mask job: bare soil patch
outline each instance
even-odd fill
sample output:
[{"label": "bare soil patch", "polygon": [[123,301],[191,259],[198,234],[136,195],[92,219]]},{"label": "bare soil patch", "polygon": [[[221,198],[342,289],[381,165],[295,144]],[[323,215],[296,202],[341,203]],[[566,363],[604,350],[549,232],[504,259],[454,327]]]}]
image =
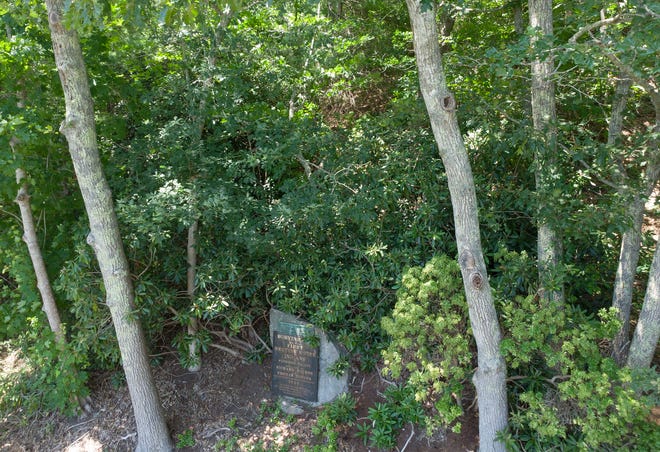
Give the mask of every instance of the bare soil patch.
[{"label": "bare soil patch", "polygon": [[[285,415],[278,407],[270,392],[271,367],[269,358],[262,363],[248,363],[217,350],[213,350],[205,356],[203,368],[199,373],[189,373],[180,366],[175,356],[169,355],[153,372],[174,442],[181,446],[194,442],[194,446],[180,447],[182,451],[211,451],[215,450],[246,451],[258,450],[271,451],[303,451],[305,447],[323,443],[324,438],[313,436],[312,429],[316,422],[317,409],[307,409],[299,416]],[[125,385],[116,385],[116,375],[99,373],[92,376],[90,386],[95,413],[86,416],[68,417],[57,414],[41,414],[27,420],[18,412],[0,417],[0,451],[130,451],[134,449],[137,437],[128,391]],[[399,433],[398,449],[413,452],[439,451],[456,452],[477,450],[478,431],[475,413],[470,411],[464,420],[461,435],[450,433],[431,439],[409,426]],[[357,402],[358,419],[365,421],[370,406],[379,401],[386,385],[375,372],[368,374],[354,374],[350,389]],[[374,451],[355,436],[356,428],[345,428],[340,432],[339,451]],[[4,350],[0,362],[5,372],[9,362],[16,365],[18,358]]]}]

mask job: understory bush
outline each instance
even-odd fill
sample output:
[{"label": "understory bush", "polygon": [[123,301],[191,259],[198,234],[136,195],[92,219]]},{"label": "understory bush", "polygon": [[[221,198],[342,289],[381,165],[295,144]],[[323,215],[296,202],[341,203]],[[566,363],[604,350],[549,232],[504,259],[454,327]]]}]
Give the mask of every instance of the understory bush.
[{"label": "understory bush", "polygon": [[324,436],[325,444],[319,447],[318,450],[332,452],[337,450],[337,443],[339,436],[339,429],[353,425],[357,416],[356,407],[356,402],[352,395],[345,393],[340,395],[337,399],[327,404],[319,411],[316,424],[312,429],[313,434],[317,436]]},{"label": "understory bush", "polygon": [[[608,356],[609,342],[621,325],[613,309],[602,309],[594,315],[568,303],[562,306],[546,303],[537,295],[513,295],[530,289],[527,283],[508,274],[528,267],[529,260],[525,253],[505,252],[501,258],[510,265],[498,278],[500,292],[506,293],[510,299],[498,302],[503,334],[501,349],[507,364],[510,414],[509,429],[500,434],[508,449],[524,451],[567,450],[657,450],[660,443],[660,431],[650,418],[651,409],[660,402],[660,380],[655,369],[635,370],[620,367]],[[403,274],[392,314],[382,319],[382,326],[392,340],[383,353],[384,373],[399,381],[398,398],[386,394],[387,402],[371,408],[372,432],[363,434],[377,447],[392,447],[404,419],[425,425],[428,434],[441,427],[453,426],[456,431],[461,425],[455,421],[462,414],[461,395],[473,366],[468,316],[459,268],[456,262],[445,256],[437,256],[424,266],[407,269]],[[424,411],[415,417],[415,404]]]},{"label": "understory bush", "polygon": [[0,413],[17,412],[28,418],[41,410],[58,411],[71,416],[80,410],[79,398],[85,398],[89,393],[87,386],[87,372],[78,369],[83,368],[85,357],[75,352],[68,344],[57,343],[52,332],[43,328],[37,319],[32,319],[31,324],[32,329],[17,340],[9,342],[13,348],[19,342],[21,346],[18,350],[24,364],[14,372],[4,375],[4,371],[0,376]]},{"label": "understory bush", "polygon": [[389,345],[383,352],[384,373],[400,381],[413,391],[415,401],[421,405],[426,413],[424,420],[428,434],[440,427],[453,426],[455,431],[461,428],[456,419],[463,413],[461,399],[465,382],[472,372],[472,359],[471,332],[461,276],[458,263],[445,255],[433,257],[425,266],[409,268],[403,274],[397,296],[397,301],[391,316],[382,318],[382,327],[392,339]]},{"label": "understory bush", "polygon": [[655,369],[633,372],[629,367],[619,368],[612,358],[604,357],[608,342],[620,327],[615,311],[603,308],[596,317],[569,305],[563,307],[546,303],[539,296],[531,295],[502,303],[501,308],[502,325],[505,332],[502,348],[509,372],[509,393],[510,415],[509,430],[501,436],[509,449],[530,451],[563,450],[657,450],[660,443],[660,430],[649,420],[650,408],[658,404],[660,380]]},{"label": "understory bush", "polygon": [[365,445],[369,444],[375,448],[391,450],[395,447],[399,434],[406,423],[419,424],[426,419],[422,404],[416,399],[415,389],[406,383],[399,385],[391,385],[384,392],[385,401],[376,404],[368,410],[367,422],[359,424],[357,436],[361,438]]}]

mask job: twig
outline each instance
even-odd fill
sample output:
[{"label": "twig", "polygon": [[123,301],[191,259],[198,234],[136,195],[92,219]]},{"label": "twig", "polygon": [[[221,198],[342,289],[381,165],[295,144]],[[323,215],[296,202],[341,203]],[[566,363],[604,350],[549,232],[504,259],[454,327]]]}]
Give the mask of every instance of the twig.
[{"label": "twig", "polygon": [[[254,347],[249,343],[237,338],[233,338],[228,335],[223,331],[216,331],[210,330],[211,333],[242,349],[242,350],[246,352],[250,352],[254,350]],[[246,325],[249,326],[251,325]]]},{"label": "twig", "polygon": [[376,368],[378,372],[378,374],[382,382],[384,382],[390,385],[395,385],[396,383],[392,381],[385,379],[383,376],[381,369],[376,366]]},{"label": "twig", "polygon": [[[561,381],[570,379],[572,377],[569,375],[557,375],[553,377],[548,379],[544,378],[543,381],[556,386],[557,381]],[[509,382],[526,379],[530,378],[529,376],[519,375],[515,375],[517,376],[512,376],[507,378],[506,380],[507,384]]]},{"label": "twig", "polygon": [[249,326],[253,333],[257,338],[264,346],[269,353],[273,351],[272,350],[268,345],[260,336],[255,330],[253,326],[251,325],[249,325]]},{"label": "twig", "polygon": [[227,427],[220,427],[210,432],[205,434],[203,437],[205,439],[209,438],[215,434],[220,431],[231,431],[231,429]]},{"label": "twig", "polygon": [[0,213],[3,213],[14,218],[20,224],[22,224],[22,221],[20,217],[13,213],[5,210],[4,209],[0,209]]},{"label": "twig", "polygon": [[235,357],[242,357],[241,353],[233,349],[217,344],[212,343],[208,345],[210,346],[219,349],[228,353]]},{"label": "twig", "polygon": [[151,250],[151,254],[149,260],[149,261],[142,272],[135,277],[136,280],[139,280],[147,271],[151,266],[152,263],[154,259],[155,254],[155,250],[153,249]]},{"label": "twig", "polygon": [[570,379],[572,377],[569,375],[558,375],[556,376],[555,376],[550,379],[546,379],[547,382],[551,384],[556,385],[556,382],[561,380],[561,381]]},{"label": "twig", "polygon": [[86,424],[95,420],[95,418],[93,418],[88,420],[87,420],[77,424],[70,426],[66,429],[65,428],[65,432],[69,432],[68,431],[80,426]]},{"label": "twig", "polygon": [[84,438],[90,432],[85,432],[69,445],[69,448],[74,445],[76,444]]},{"label": "twig", "polygon": [[133,437],[137,435],[138,434],[134,432],[134,433],[129,434],[125,436],[121,437],[120,438],[118,442],[121,441],[123,441]]},{"label": "twig", "polygon": [[414,430],[414,426],[411,421],[410,425],[411,427],[411,432],[407,440],[402,449],[400,449],[400,452],[404,452],[409,444],[414,435],[415,431]]}]

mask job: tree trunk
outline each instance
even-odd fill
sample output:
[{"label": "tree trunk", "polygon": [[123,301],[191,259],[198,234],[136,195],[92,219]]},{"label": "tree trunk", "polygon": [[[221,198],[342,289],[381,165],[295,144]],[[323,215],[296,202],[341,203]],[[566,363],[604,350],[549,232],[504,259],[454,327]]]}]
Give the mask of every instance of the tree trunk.
[{"label": "tree trunk", "polygon": [[522,0],[512,3],[513,10],[514,26],[515,33],[518,35],[522,35],[525,31],[522,4]]},{"label": "tree trunk", "polygon": [[[627,362],[629,367],[650,367],[660,334],[660,253],[659,248],[660,238],[657,243],[651,268],[649,272],[649,279],[643,305],[631,343]],[[647,192],[650,196],[660,177],[660,154],[658,150],[658,136],[660,136],[660,96],[657,89],[651,90],[646,89],[651,98],[655,112],[654,138],[650,141],[647,151],[648,161],[645,171],[645,180]]]},{"label": "tree trunk", "polygon": [[635,195],[633,200],[627,207],[627,213],[632,219],[633,224],[623,232],[617,271],[614,285],[612,306],[617,308],[619,318],[622,322],[621,328],[613,340],[612,348],[612,356],[619,365],[625,364],[629,342],[630,326],[630,315],[634,284],[641,247],[641,232],[644,214],[644,202],[639,195]]},{"label": "tree trunk", "polygon": [[[188,230],[187,251],[187,260],[188,264],[187,277],[187,294],[192,306],[195,301],[195,286],[197,262],[197,234],[199,221],[196,218]],[[201,368],[201,352],[199,340],[196,336],[199,328],[198,319],[193,315],[190,319],[188,324],[187,331],[188,335],[191,336],[191,341],[189,344],[189,358],[191,363],[186,369],[191,372],[198,372]]]},{"label": "tree trunk", "polygon": [[63,0],[46,0],[49,23],[55,58],[65,98],[66,116],[60,129],[67,139],[74,167],[90,223],[90,231],[87,240],[94,250],[102,273],[107,303],[113,320],[137,426],[138,440],[136,451],[168,451],[173,449],[150,368],[145,339],[140,323],[135,314],[134,293],[109,187],[103,172],[97,145],[93,105],[83,58],[77,33],[66,28],[63,22]]},{"label": "tree trunk", "polygon": [[644,301],[631,343],[630,351],[627,362],[628,366],[632,368],[646,368],[650,367],[660,335],[660,247],[657,243],[649,276],[648,284]]},{"label": "tree trunk", "polygon": [[608,129],[607,145],[611,146],[615,146],[620,140],[622,134],[624,114],[627,104],[632,84],[632,80],[624,74],[622,72],[616,82],[615,91],[612,103],[612,109]]},{"label": "tree trunk", "polygon": [[459,258],[469,310],[470,320],[478,351],[478,367],[473,379],[478,396],[480,451],[505,451],[504,444],[496,439],[497,433],[507,428],[506,366],[500,351],[501,334],[487,275],[480,240],[476,194],[470,165],[459,128],[455,112],[456,102],[446,84],[438,38],[435,7],[434,3],[422,5],[420,0],[406,0],[411,21],[421,89],[425,102],[434,134],[447,175],[453,209]]},{"label": "tree trunk", "polygon": [[49,325],[51,330],[55,335],[56,340],[61,344],[65,344],[65,338],[59,313],[47,272],[44,260],[39,245],[30,204],[27,184],[24,180],[26,176],[24,170],[18,168],[16,171],[16,181],[20,186],[16,200],[20,209],[24,232],[23,239],[27,246],[34,269],[38,287],[42,300],[43,310],[46,314]]},{"label": "tree trunk", "polygon": [[[554,68],[553,56],[550,54],[542,60],[536,57],[531,63],[531,72],[532,82],[531,95],[533,126],[539,137],[540,145],[535,153],[535,170],[536,188],[539,199],[539,212],[537,242],[538,264],[541,289],[544,298],[551,301],[563,302],[563,288],[552,281],[557,275],[562,256],[560,237],[554,227],[549,224],[548,219],[551,215],[547,197],[551,189],[552,180],[556,173],[556,144],[557,136],[554,85],[552,80]],[[547,38],[552,37],[553,31],[552,0],[529,0],[530,26]],[[531,41],[532,48],[540,39],[533,34]]]},{"label": "tree trunk", "polygon": [[[629,325],[634,283],[641,245],[641,231],[644,213],[644,200],[639,196],[635,195],[627,208],[627,213],[632,220],[632,224],[623,233],[620,251],[620,255],[614,284],[612,306],[617,308],[619,317],[622,323],[621,328],[613,340],[612,351],[612,356],[619,365],[624,365],[626,358],[629,342]],[[608,130],[607,144],[614,147],[620,140],[623,124],[623,116],[627,103],[632,82],[629,78],[622,74],[617,81],[612,104],[612,110]],[[620,186],[628,185],[621,181]]]}]

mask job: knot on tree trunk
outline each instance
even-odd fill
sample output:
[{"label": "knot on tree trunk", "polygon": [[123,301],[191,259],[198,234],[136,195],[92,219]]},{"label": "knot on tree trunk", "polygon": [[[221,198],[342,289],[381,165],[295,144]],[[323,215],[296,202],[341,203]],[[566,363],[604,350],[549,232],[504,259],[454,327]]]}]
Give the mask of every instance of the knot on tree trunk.
[{"label": "knot on tree trunk", "polygon": [[452,93],[448,93],[442,100],[441,105],[444,111],[452,112],[456,110],[456,103],[454,95]]},{"label": "knot on tree trunk", "polygon": [[483,285],[483,277],[480,272],[476,271],[473,271],[470,275],[469,279],[472,286],[476,288],[476,289],[480,289]]},{"label": "knot on tree trunk", "polygon": [[79,124],[79,119],[75,116],[71,116],[71,117],[64,120],[61,124],[59,130],[68,140],[70,132]]},{"label": "knot on tree trunk", "polygon": [[461,254],[459,258],[459,264],[462,268],[466,270],[470,270],[475,269],[475,260],[473,254],[468,250],[464,250]]},{"label": "knot on tree trunk", "polygon": [[91,232],[87,235],[86,240],[87,244],[96,252],[96,243],[95,238],[92,232]]},{"label": "knot on tree trunk", "polygon": [[468,275],[467,280],[474,289],[479,290],[483,287],[484,281],[483,275],[476,265],[476,261],[471,251],[466,250],[461,253],[459,260],[459,264],[463,271],[463,273]]}]

